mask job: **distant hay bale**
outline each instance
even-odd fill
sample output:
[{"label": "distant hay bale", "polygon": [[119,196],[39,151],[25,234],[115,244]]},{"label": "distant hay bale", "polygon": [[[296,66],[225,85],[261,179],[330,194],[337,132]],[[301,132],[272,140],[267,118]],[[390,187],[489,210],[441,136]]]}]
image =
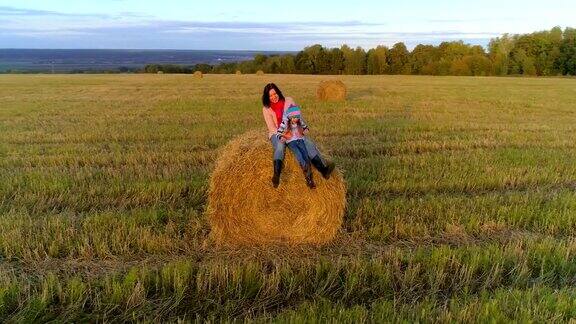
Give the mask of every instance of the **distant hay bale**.
[{"label": "distant hay bale", "polygon": [[256,75],[264,75],[264,71],[260,70],[259,69],[256,73]]},{"label": "distant hay bale", "polygon": [[332,240],[341,226],[346,203],[346,185],[339,170],[335,170],[327,181],[314,169],[313,175],[317,186],[314,190],[306,186],[303,173],[292,153],[287,149],[279,187],[275,189],[270,181],[273,173],[272,148],[262,132],[252,131],[235,138],[223,148],[210,179],[207,214],[211,228],[211,237],[218,245],[235,246],[260,245],[280,243],[291,244],[322,244]]},{"label": "distant hay bale", "polygon": [[200,71],[195,71],[194,74],[193,74],[195,78],[203,78],[203,73]]},{"label": "distant hay bale", "polygon": [[345,84],[341,81],[337,80],[332,80],[328,81],[321,81],[317,89],[317,98],[321,101],[346,101],[347,90]]},{"label": "distant hay bale", "polygon": [[238,70],[234,73],[237,75],[241,75],[243,73],[239,70]]},{"label": "distant hay bale", "polygon": [[164,72],[162,71],[157,71],[157,74],[164,74]]}]

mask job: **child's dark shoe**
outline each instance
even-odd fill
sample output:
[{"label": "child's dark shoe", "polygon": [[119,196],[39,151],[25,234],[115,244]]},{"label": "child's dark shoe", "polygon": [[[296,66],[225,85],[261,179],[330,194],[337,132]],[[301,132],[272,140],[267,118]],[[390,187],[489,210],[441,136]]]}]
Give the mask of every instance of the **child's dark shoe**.
[{"label": "child's dark shoe", "polygon": [[315,182],[314,182],[312,178],[306,178],[306,182],[308,187],[312,189],[316,188]]},{"label": "child's dark shoe", "polygon": [[312,189],[316,188],[315,182],[313,180],[313,175],[310,163],[309,162],[303,169],[307,186]]}]

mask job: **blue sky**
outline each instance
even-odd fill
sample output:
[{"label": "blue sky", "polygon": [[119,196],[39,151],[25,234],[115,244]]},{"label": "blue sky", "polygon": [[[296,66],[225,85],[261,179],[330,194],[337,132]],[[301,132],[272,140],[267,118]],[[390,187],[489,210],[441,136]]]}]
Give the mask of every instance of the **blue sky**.
[{"label": "blue sky", "polygon": [[486,45],[490,38],[507,33],[525,33],[557,27],[576,27],[576,1],[558,0],[540,1],[506,1],[502,0],[468,1],[437,0],[389,1],[357,0],[344,2],[303,0],[275,1],[214,1],[174,0],[154,1],[119,0],[79,1],[0,0],[0,48],[109,48],[132,49],[202,49],[297,50],[316,43],[331,47],[345,44],[369,48],[379,45],[390,45],[403,40],[410,48],[420,43],[435,44],[447,40],[463,40],[469,43]]}]

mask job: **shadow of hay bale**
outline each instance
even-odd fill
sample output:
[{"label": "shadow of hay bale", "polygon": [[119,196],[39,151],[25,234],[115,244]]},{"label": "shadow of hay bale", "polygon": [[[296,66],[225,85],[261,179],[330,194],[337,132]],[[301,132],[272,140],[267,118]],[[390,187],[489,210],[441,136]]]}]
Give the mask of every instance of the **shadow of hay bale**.
[{"label": "shadow of hay bale", "polygon": [[280,243],[293,244],[322,244],[332,240],[341,226],[346,204],[346,187],[341,173],[337,169],[327,181],[314,169],[314,179],[317,185],[317,189],[309,189],[306,185],[302,171],[292,153],[287,149],[280,186],[275,189],[270,182],[273,173],[272,150],[264,132],[252,131],[239,136],[224,147],[211,176],[208,197],[207,215],[211,226],[211,238],[218,245],[242,246],[249,245],[260,245]]},{"label": "shadow of hay bale", "polygon": [[321,101],[346,101],[347,91],[345,84],[341,81],[337,80],[328,80],[326,81],[321,81],[317,89],[317,98]]}]

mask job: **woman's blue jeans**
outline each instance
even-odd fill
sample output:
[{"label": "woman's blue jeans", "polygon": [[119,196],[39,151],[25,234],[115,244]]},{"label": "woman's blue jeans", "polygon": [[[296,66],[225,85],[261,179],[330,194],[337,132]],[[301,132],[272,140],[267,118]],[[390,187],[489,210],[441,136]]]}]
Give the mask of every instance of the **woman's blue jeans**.
[{"label": "woman's blue jeans", "polygon": [[[286,143],[279,140],[277,136],[272,135],[270,139],[274,151],[273,156],[273,160],[283,160],[285,155]],[[306,136],[305,136],[303,140],[307,151],[309,159],[312,159],[317,156],[321,157],[319,152],[314,143]]]}]

